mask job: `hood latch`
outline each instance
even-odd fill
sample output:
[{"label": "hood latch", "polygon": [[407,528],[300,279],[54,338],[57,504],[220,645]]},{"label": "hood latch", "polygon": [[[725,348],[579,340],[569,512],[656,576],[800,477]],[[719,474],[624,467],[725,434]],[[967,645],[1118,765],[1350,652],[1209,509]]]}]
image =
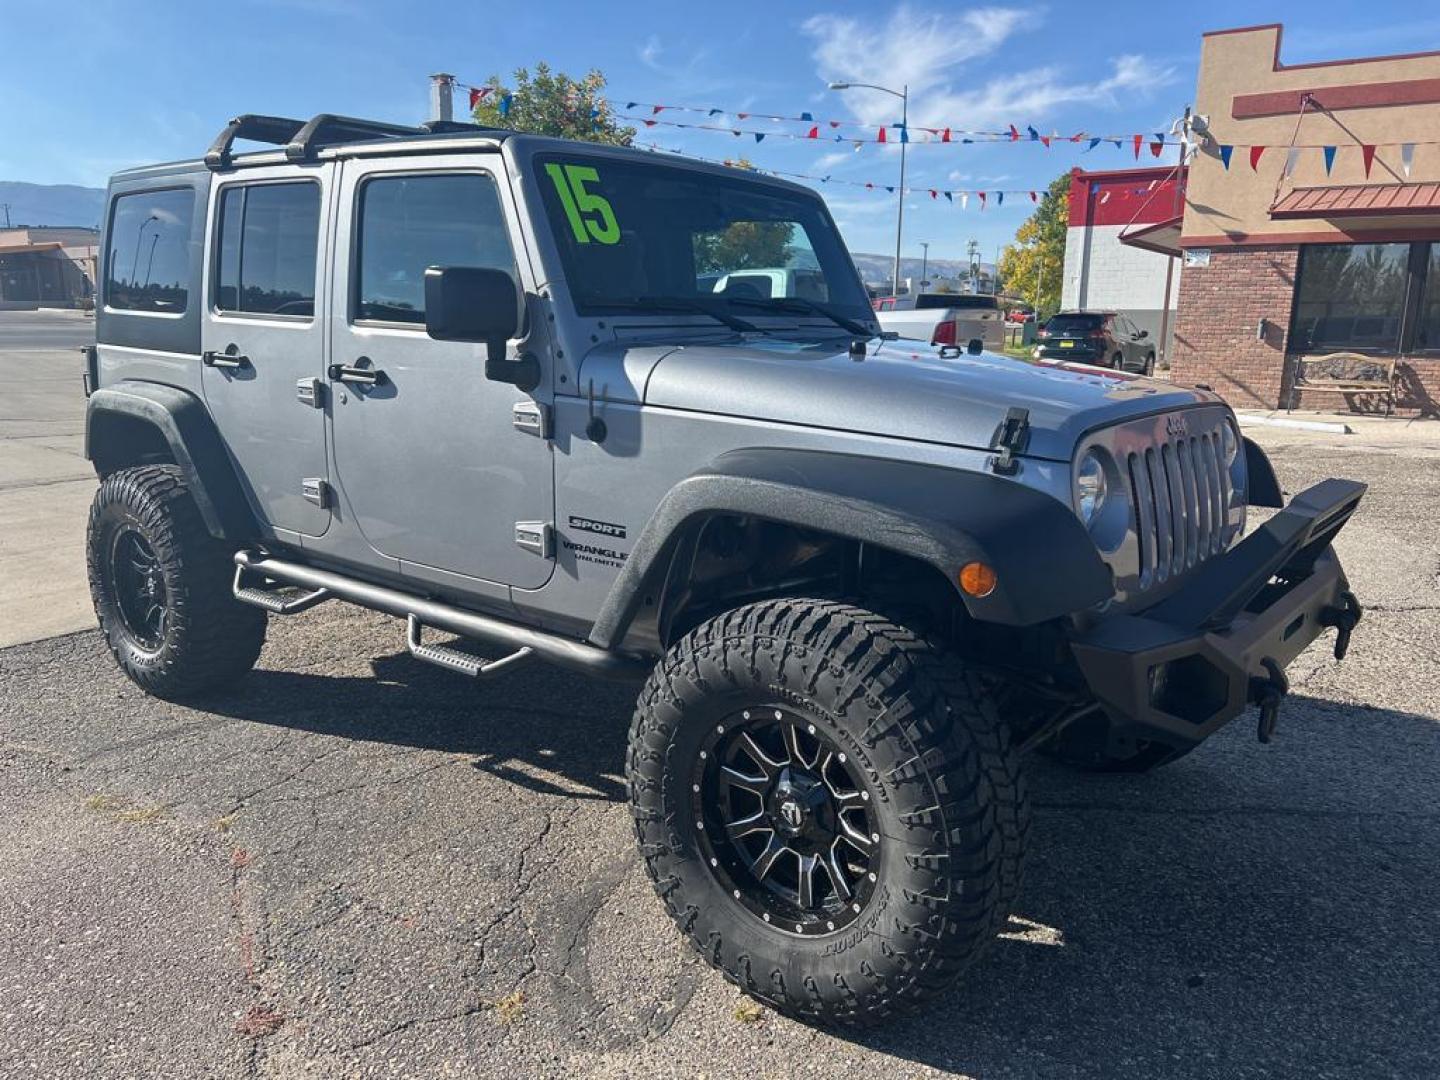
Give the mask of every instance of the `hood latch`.
[{"label": "hood latch", "polygon": [[1029,439],[1029,410],[1022,407],[1010,407],[1002,424],[998,428],[989,446],[999,452],[987,462],[994,473],[1002,475],[1015,475],[1020,466],[1015,456],[1024,452]]}]

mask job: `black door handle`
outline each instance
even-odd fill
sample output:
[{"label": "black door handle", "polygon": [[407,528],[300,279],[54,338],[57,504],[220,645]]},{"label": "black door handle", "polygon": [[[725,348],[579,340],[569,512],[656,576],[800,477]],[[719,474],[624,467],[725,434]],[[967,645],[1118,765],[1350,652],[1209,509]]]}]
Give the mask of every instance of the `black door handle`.
[{"label": "black door handle", "polygon": [[202,354],[202,362],[206,365],[214,368],[237,369],[250,367],[249,357],[238,352],[238,348],[232,344],[223,351],[207,351]]},{"label": "black door handle", "polygon": [[329,376],[332,380],[349,383],[353,385],[372,386],[383,383],[386,379],[384,371],[379,369],[338,364],[332,364],[329,368]]}]

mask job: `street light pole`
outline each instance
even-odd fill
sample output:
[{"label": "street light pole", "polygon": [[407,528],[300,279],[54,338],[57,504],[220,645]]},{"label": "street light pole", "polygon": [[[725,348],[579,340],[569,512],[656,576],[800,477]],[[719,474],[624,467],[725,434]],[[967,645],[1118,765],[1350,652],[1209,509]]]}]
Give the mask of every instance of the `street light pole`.
[{"label": "street light pole", "polygon": [[827,85],[829,89],[838,91],[853,88],[865,88],[885,92],[902,100],[901,142],[900,149],[900,178],[897,190],[898,196],[895,250],[892,277],[892,295],[899,296],[899,289],[903,227],[903,216],[905,192],[906,154],[908,139],[908,83],[899,91],[874,84],[854,82],[832,82]]},{"label": "street light pole", "polygon": [[922,252],[922,271],[920,277],[920,287],[925,289],[927,282],[928,258],[929,242],[921,242]]}]

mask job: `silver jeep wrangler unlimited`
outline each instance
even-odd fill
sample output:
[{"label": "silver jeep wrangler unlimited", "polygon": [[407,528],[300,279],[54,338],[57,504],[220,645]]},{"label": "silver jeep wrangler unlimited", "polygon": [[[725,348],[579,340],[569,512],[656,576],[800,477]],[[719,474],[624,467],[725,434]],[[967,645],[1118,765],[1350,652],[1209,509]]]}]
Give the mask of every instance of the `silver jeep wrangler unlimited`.
[{"label": "silver jeep wrangler unlimited", "polygon": [[[1090,768],[1146,770],[1186,752],[1254,703],[1267,739],[1286,689],[1284,667],[1329,626],[1341,656],[1360,613],[1330,543],[1359,503],[1363,485],[1333,478],[1308,489],[1242,541],[1247,505],[1282,506],[1274,471],[1216,396],[1120,373],[884,337],[834,223],[814,191],[763,176],[674,158],[449,123],[410,128],[325,115],[306,121],[244,115],[227,126],[203,159],[125,171],[110,182],[95,347],[87,353],[87,452],[102,480],[89,521],[89,574],[100,623],[121,669],[149,694],[187,700],[242,677],[261,652],[267,620],[338,598],[405,619],[413,656],[482,679],[535,659],[641,685],[625,763],[637,840],[659,896],[696,949],[747,993],[817,1023],[869,1024],[922,1001],[957,977],[1001,927],[1019,891],[1029,809],[1019,759],[1035,748]],[[241,138],[270,146],[237,156]]]}]

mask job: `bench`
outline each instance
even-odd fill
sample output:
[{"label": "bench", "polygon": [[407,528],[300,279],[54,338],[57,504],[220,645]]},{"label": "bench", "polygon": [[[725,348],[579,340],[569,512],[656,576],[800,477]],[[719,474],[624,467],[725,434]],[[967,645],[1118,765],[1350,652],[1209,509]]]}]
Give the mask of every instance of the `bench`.
[{"label": "bench", "polygon": [[1387,415],[1393,413],[1395,398],[1395,372],[1399,356],[1377,357],[1351,352],[1339,352],[1328,354],[1296,357],[1294,377],[1291,385],[1287,411],[1293,411],[1302,393],[1371,394],[1378,395],[1386,399]]}]

